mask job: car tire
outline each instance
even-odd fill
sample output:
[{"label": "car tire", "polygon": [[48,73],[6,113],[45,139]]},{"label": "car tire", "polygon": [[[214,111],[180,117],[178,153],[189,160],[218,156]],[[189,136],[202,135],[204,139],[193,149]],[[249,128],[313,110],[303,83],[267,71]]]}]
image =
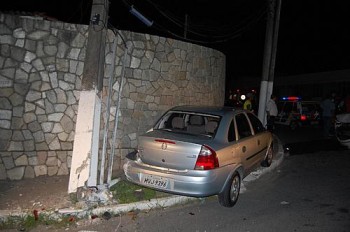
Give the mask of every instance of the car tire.
[{"label": "car tire", "polygon": [[220,205],[224,206],[225,207],[233,207],[236,203],[238,199],[241,185],[241,179],[239,174],[237,173],[239,172],[235,172],[231,177],[229,181],[226,185],[223,191],[224,192],[219,193],[218,197]]},{"label": "car tire", "polygon": [[272,164],[274,152],[273,151],[273,144],[271,144],[268,149],[264,160],[262,161],[261,166],[266,167],[270,167],[271,163]]}]

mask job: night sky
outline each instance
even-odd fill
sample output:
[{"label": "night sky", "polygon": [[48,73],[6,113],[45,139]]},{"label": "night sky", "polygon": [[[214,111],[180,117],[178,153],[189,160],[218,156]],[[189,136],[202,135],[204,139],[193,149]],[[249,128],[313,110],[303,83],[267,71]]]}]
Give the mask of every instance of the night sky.
[{"label": "night sky", "polygon": [[[215,1],[209,0],[145,0],[141,1],[133,0],[111,0],[109,15],[110,19],[109,23],[118,29],[154,34],[184,40],[184,22],[187,14],[188,28],[186,36],[188,41],[217,49],[223,52],[227,57],[228,76],[233,79],[252,76],[261,76],[265,36],[266,20],[266,1],[260,0],[235,0],[230,2],[219,0]],[[346,69],[350,69],[350,13],[350,2],[342,0],[282,0],[282,6],[280,18],[279,36],[275,71],[275,75],[289,75]],[[44,12],[49,16],[65,22],[85,24],[89,23],[91,4],[92,0],[49,0],[2,0],[0,11]],[[152,27],[148,27],[128,12],[131,5],[154,23]]]}]

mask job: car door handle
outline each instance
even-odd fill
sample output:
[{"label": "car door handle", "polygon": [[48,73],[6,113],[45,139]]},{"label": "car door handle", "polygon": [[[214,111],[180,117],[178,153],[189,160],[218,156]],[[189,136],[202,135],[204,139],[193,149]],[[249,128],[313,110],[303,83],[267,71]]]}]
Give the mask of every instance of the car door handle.
[{"label": "car door handle", "polygon": [[244,146],[243,145],[242,150],[243,153],[246,152],[246,146]]}]

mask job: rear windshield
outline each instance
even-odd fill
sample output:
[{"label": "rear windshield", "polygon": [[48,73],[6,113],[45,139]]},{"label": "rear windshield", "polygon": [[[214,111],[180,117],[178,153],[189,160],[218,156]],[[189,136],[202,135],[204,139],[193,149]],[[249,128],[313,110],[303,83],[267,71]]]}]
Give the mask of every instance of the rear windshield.
[{"label": "rear windshield", "polygon": [[158,122],[154,128],[154,129],[165,130],[177,133],[186,133],[194,135],[202,135],[210,137],[214,137],[220,122],[221,117],[220,116],[189,112],[170,111],[164,115]]},{"label": "rear windshield", "polygon": [[303,113],[314,113],[315,111],[319,111],[319,106],[318,108],[317,104],[307,103],[306,104],[302,104],[302,107]]}]

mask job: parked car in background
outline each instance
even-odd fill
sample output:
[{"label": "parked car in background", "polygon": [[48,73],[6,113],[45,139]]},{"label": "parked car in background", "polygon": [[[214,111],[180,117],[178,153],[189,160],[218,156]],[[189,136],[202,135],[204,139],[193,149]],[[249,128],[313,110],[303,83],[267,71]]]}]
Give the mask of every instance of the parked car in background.
[{"label": "parked car in background", "polygon": [[288,126],[293,130],[299,127],[306,126],[320,126],[320,103],[317,101],[307,101],[303,100],[299,97],[289,96],[291,97],[284,97],[277,103],[278,111],[278,115],[275,120],[275,124],[283,125]]},{"label": "parked car in background", "polygon": [[340,144],[350,149],[350,113],[342,113],[344,114],[340,114],[336,115],[335,124],[335,133],[336,137]]},{"label": "parked car in background", "polygon": [[178,106],[167,111],[151,129],[138,137],[138,149],[133,153],[127,155],[127,161],[124,165],[124,170],[127,180],[139,185],[174,194],[197,197],[205,197],[217,194],[221,206],[232,207],[238,200],[242,179],[260,165],[270,166],[273,158],[273,138],[271,133],[265,129],[263,125],[255,115],[250,112],[230,107],[206,107]]}]

